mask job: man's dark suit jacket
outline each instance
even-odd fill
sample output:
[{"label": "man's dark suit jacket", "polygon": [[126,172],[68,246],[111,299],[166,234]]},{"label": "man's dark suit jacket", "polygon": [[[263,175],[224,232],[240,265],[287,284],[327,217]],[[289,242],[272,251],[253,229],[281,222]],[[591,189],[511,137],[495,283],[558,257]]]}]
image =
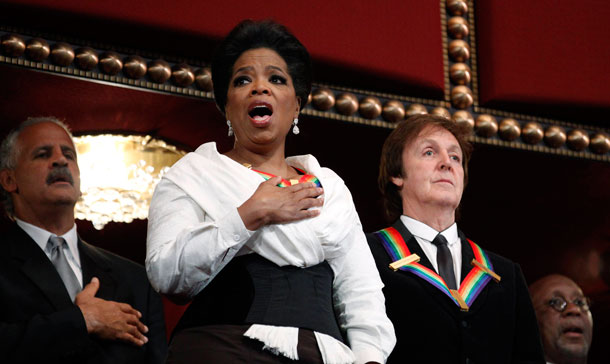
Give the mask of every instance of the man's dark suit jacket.
[{"label": "man's dark suit jacket", "polygon": [[[367,238],[383,282],[387,313],[396,330],[397,343],[387,363],[429,363],[440,364],[465,363],[488,364],[517,363],[545,363],[537,322],[525,281],[518,265],[500,256],[486,252],[492,263],[494,271],[501,276],[501,282],[490,281],[472,304],[468,312],[463,312],[449,297],[426,281],[410,272],[399,270],[394,272],[389,266],[392,260],[375,234],[367,234]],[[399,219],[393,226],[401,234],[411,253],[417,254],[421,259],[419,263],[435,271],[418,243]],[[472,268],[471,262],[474,257],[472,249],[460,231],[462,255],[461,281]]]},{"label": "man's dark suit jacket", "polygon": [[83,316],[79,308],[73,304],[57,271],[44,252],[21,228],[14,224],[0,240],[0,363],[104,363],[113,364],[164,363],[167,349],[162,304],[160,296],[152,290],[143,267],[126,259],[90,245],[79,239],[78,245],[83,275],[84,286],[94,277],[100,278],[100,287],[95,297],[129,304],[143,314],[141,320],[150,329],[146,335],[149,341],[142,347],[116,341],[106,341],[89,336]]}]

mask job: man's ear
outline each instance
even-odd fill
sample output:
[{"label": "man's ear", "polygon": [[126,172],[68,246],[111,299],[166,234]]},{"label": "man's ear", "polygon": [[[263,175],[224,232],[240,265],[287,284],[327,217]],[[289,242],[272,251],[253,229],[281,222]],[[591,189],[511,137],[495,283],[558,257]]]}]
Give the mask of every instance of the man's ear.
[{"label": "man's ear", "polygon": [[404,185],[404,181],[403,177],[391,177],[390,179],[392,183],[396,185],[400,189]]},{"label": "man's ear", "polygon": [[0,171],[0,184],[4,190],[8,192],[9,193],[13,193],[17,191],[17,185],[14,173],[14,171],[9,169],[4,169]]}]

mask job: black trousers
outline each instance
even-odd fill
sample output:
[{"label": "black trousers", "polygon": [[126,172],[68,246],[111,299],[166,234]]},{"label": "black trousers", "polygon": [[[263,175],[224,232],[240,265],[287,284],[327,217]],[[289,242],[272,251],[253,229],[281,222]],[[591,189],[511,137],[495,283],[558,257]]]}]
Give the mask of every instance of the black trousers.
[{"label": "black trousers", "polygon": [[185,329],[175,334],[170,345],[167,364],[211,364],[216,363],[243,364],[252,363],[275,364],[282,363],[324,364],[313,332],[305,329],[299,329],[298,342],[298,352],[299,360],[292,360],[283,356],[274,354],[267,350],[262,349],[264,344],[259,341],[243,336],[251,325],[209,325]]}]

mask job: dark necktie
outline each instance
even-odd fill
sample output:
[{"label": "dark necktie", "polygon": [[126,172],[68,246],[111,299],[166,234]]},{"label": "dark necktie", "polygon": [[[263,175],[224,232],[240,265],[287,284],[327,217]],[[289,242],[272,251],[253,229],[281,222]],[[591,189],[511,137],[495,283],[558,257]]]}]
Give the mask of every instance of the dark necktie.
[{"label": "dark necktie", "polygon": [[449,289],[456,289],[456,281],[454,272],[452,256],[450,251],[448,247],[448,243],[444,236],[439,233],[432,242],[437,248],[437,262],[439,273],[446,283]]},{"label": "dark necktie", "polygon": [[47,243],[51,250],[50,260],[51,260],[62,280],[71,298],[72,302],[74,302],[75,297],[81,290],[80,284],[77,279],[73,271],[69,265],[63,250],[63,245],[67,243],[63,238],[56,236],[50,236],[48,243]]}]

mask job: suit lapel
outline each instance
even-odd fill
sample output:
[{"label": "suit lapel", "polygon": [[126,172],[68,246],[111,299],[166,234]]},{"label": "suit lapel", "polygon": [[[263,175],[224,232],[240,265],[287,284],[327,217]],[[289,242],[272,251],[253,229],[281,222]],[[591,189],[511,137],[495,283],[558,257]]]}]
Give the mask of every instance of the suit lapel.
[{"label": "suit lapel", "polygon": [[108,300],[114,300],[116,293],[117,282],[113,276],[111,268],[108,264],[107,260],[103,257],[97,249],[79,238],[78,244],[82,270],[83,272],[83,286],[87,285],[93,277],[97,277],[100,281],[100,286],[96,295],[96,297]]},{"label": "suit lapel", "polygon": [[56,269],[46,255],[27,233],[15,224],[6,242],[11,245],[10,249],[17,264],[21,265],[21,269],[24,275],[31,279],[32,283],[41,290],[44,295],[57,310],[67,308],[73,304],[63,282]]},{"label": "suit lapel", "polygon": [[[428,294],[432,297],[445,309],[454,316],[459,310],[453,300],[437,288],[423,279],[412,273],[403,271],[397,271],[397,273],[406,274],[414,277]],[[420,258],[419,264],[420,264],[433,271],[436,272],[433,266],[414,236],[413,236],[399,219],[393,226],[402,236],[409,250],[413,254],[417,254]]]},{"label": "suit lapel", "polygon": [[[460,238],[461,242],[462,261],[462,265],[461,282],[463,282],[467,275],[473,268],[471,263],[473,259],[475,259],[473,250],[464,234],[458,230],[458,234]],[[472,303],[471,307],[469,308],[469,312],[473,312],[483,305],[482,304],[486,299],[488,290],[487,285],[492,284],[496,284],[492,281],[486,285],[476,298]]]}]

